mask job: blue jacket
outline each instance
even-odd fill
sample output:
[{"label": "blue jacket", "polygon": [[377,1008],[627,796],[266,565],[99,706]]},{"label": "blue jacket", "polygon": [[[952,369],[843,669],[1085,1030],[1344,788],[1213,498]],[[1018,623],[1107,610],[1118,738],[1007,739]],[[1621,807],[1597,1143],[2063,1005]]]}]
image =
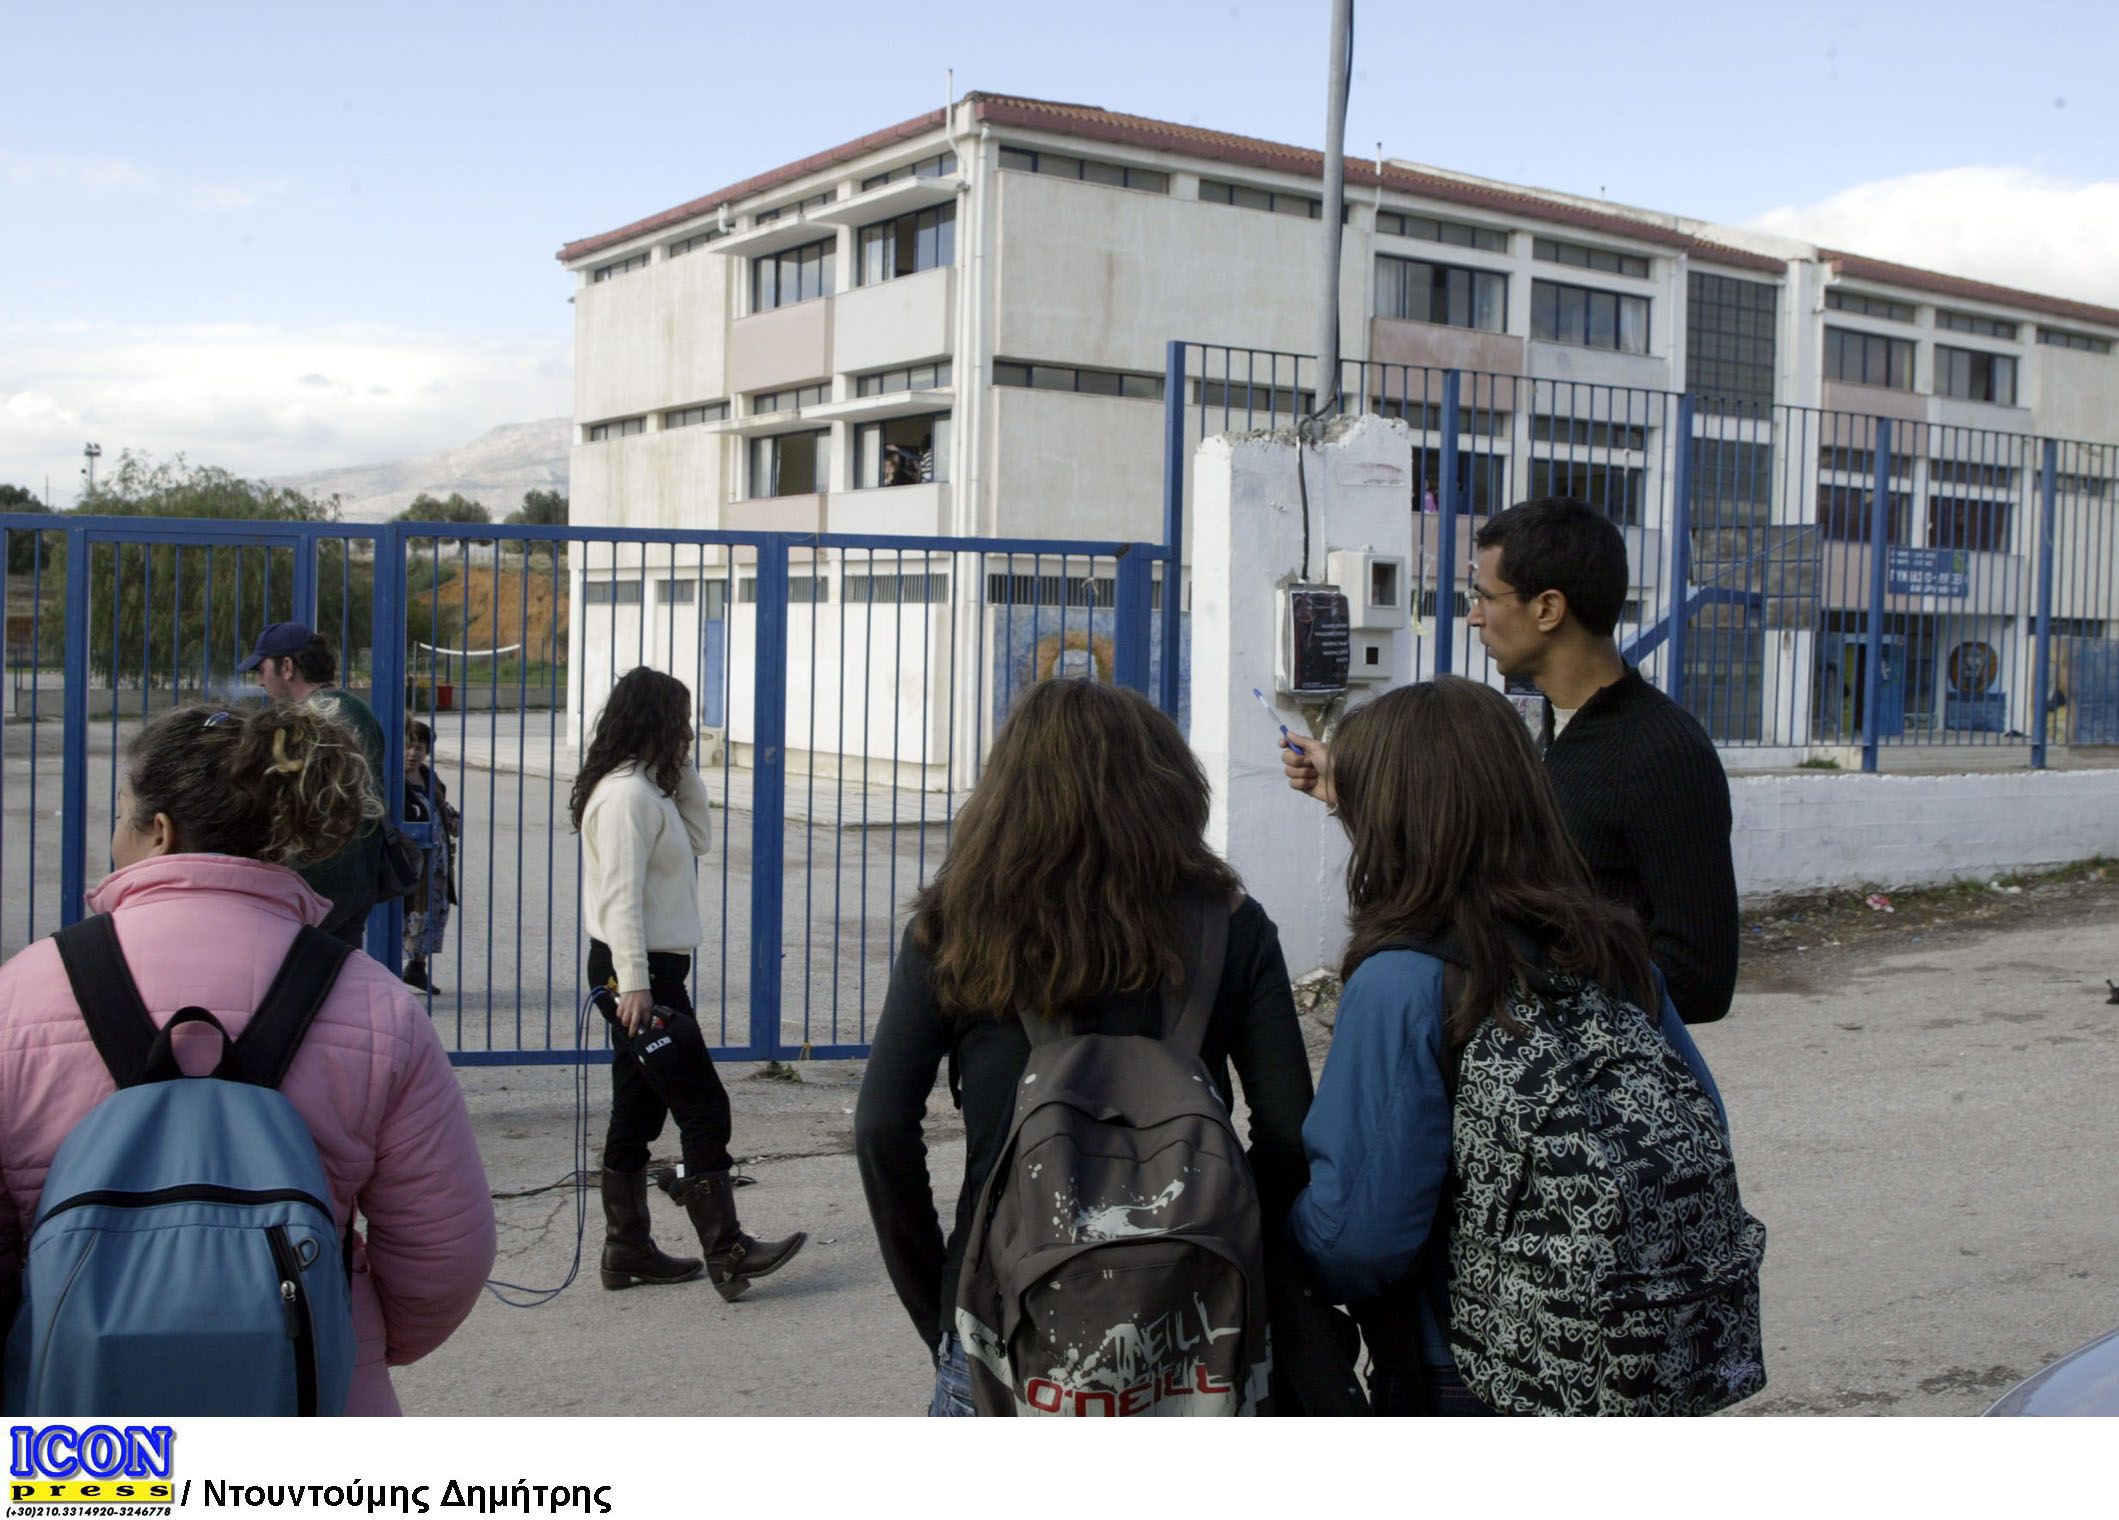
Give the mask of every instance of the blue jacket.
[{"label": "blue jacket", "polygon": [[[1374,1299],[1408,1275],[1432,1230],[1451,1159],[1451,1109],[1444,1078],[1444,961],[1420,952],[1392,949],[1366,959],[1342,991],[1329,1054],[1302,1132],[1311,1178],[1287,1216],[1290,1235],[1324,1289],[1341,1303]],[[1661,1030],[1721,1110],[1721,1099],[1712,1077],[1666,993],[1660,1011]],[[1444,1346],[1440,1319],[1447,1263],[1440,1262],[1422,1296],[1422,1341],[1431,1357]]]}]

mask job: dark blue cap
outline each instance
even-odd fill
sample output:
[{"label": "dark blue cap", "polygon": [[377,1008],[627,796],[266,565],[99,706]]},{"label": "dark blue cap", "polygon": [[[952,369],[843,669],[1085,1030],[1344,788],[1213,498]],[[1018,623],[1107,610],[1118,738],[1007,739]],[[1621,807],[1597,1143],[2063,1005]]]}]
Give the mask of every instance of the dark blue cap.
[{"label": "dark blue cap", "polygon": [[253,650],[237,667],[239,672],[255,671],[266,658],[278,658],[296,655],[306,648],[315,636],[313,630],[307,625],[295,622],[282,622],[268,625],[260,632]]}]

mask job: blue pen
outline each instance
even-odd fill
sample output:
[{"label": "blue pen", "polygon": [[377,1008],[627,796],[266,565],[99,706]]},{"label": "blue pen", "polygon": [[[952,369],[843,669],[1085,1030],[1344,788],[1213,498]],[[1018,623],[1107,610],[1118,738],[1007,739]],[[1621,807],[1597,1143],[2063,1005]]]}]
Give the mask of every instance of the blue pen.
[{"label": "blue pen", "polygon": [[1306,751],[1298,744],[1272,704],[1259,688],[1254,688],[1253,695],[1274,721],[1287,745],[1296,755],[1306,757]]}]

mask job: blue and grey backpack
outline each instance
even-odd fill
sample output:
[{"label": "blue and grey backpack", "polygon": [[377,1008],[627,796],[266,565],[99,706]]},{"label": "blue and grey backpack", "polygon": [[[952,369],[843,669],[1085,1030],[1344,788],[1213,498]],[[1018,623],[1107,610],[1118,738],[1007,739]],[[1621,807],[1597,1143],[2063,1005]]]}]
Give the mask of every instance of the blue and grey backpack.
[{"label": "blue and grey backpack", "polygon": [[[157,1030],[127,969],[109,916],[96,916],[61,931],[55,939],[85,1021],[119,1090],[84,1117],[61,1144],[45,1182],[22,1261],[20,1309],[5,1348],[5,1396],[8,1413],[37,1416],[170,1415],[227,1416],[343,1414],[355,1356],[346,1245],[336,1227],[326,1173],[305,1121],[277,1088],[351,948],[314,928],[303,927],[254,1018],[234,1042],[208,1010],[187,1006]],[[172,1032],[187,1023],[205,1023],[223,1036],[223,1058],[209,1077],[187,1078],[174,1061]]]}]

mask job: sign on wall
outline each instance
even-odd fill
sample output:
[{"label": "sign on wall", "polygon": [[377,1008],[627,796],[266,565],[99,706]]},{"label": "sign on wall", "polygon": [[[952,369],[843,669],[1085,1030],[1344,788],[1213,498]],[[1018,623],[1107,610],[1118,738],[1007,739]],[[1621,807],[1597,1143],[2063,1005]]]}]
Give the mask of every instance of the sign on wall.
[{"label": "sign on wall", "polygon": [[1895,595],[1922,595],[1964,599],[1969,593],[1969,552],[1961,550],[1890,546],[1887,555],[1887,591]]}]

